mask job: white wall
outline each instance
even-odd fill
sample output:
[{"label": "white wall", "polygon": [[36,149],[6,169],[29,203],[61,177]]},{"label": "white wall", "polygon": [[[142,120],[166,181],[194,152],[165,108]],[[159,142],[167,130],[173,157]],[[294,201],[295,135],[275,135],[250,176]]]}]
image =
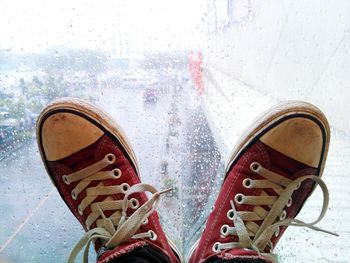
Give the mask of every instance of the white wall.
[{"label": "white wall", "polygon": [[[230,78],[260,91],[277,100],[296,99],[306,100],[320,107],[325,113],[334,127],[350,134],[350,122],[347,118],[350,114],[350,108],[348,104],[350,93],[350,1],[346,0],[329,1],[325,0],[310,0],[306,1],[298,0],[251,0],[252,13],[249,19],[232,25],[224,30],[211,35],[205,57],[205,67],[209,70],[213,69],[218,70]],[[221,85],[223,90],[230,90],[230,86]]]}]

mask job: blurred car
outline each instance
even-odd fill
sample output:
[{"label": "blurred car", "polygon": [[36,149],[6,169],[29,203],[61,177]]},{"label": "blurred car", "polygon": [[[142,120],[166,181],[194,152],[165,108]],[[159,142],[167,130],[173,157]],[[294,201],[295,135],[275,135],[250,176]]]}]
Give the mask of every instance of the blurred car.
[{"label": "blurred car", "polygon": [[139,78],[137,77],[139,76],[133,75],[124,75],[123,77],[122,75],[121,81],[121,85],[124,87],[128,88],[132,88],[138,86],[138,85],[140,82]]},{"label": "blurred car", "polygon": [[143,100],[144,104],[155,104],[158,100],[160,94],[158,89],[153,87],[148,87],[150,88],[145,88],[144,92],[143,93]]},{"label": "blurred car", "polygon": [[11,141],[14,135],[18,129],[18,126],[15,120],[10,119],[2,122],[0,122],[0,146],[2,146],[7,143]]},{"label": "blurred car", "polygon": [[10,113],[6,110],[1,110],[0,108],[0,120],[4,120],[10,118]]},{"label": "blurred car", "polygon": [[121,77],[121,86],[125,88],[141,88],[145,85],[144,84],[148,83],[148,78],[147,74],[141,71],[136,71],[138,72],[132,71],[130,72],[125,72]]}]

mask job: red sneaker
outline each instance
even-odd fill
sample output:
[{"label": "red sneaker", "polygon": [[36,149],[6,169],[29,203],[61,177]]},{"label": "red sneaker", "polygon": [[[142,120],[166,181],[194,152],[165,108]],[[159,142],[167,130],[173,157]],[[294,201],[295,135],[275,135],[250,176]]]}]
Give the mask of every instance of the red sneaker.
[{"label": "red sneaker", "polygon": [[[201,237],[191,249],[187,261],[193,263],[203,262],[211,258],[232,259],[260,259],[264,262],[274,262],[276,259],[272,251],[288,225],[305,226],[317,230],[327,232],[314,226],[325,214],[328,204],[328,192],[326,186],[320,178],[324,169],[330,138],[330,131],[328,123],[322,112],[311,104],[300,102],[291,102],[276,107],[259,119],[234,150],[226,169],[225,179]],[[315,187],[315,183],[321,186],[324,196],[323,209],[318,219],[310,224],[294,219],[301,209],[304,203]]]},{"label": "red sneaker", "polygon": [[[157,213],[154,211],[159,200],[159,196],[164,192],[157,192],[155,188],[150,185],[141,183],[137,163],[133,150],[118,125],[107,115],[92,105],[78,99],[62,99],[48,105],[40,115],[37,124],[37,140],[41,155],[47,171],[51,179],[65,202],[87,232],[71,253],[68,262],[74,262],[75,258],[81,249],[86,246],[83,262],[87,262],[89,245],[94,240],[96,250],[105,251],[98,259],[98,263],[105,263],[139,247],[150,246],[162,252],[168,257],[170,262],[180,262],[180,254],[176,248],[163,231]],[[144,192],[150,192],[154,195],[149,199]]]}]

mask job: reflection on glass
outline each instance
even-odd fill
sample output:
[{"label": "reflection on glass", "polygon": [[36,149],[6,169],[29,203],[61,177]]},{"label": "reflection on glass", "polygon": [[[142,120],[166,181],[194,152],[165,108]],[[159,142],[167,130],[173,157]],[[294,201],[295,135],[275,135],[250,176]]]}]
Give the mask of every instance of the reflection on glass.
[{"label": "reflection on glass", "polygon": [[[304,259],[312,260],[314,255],[320,255],[318,261],[338,262],[350,256],[344,252],[349,234],[345,227],[350,216],[348,206],[349,197],[347,164],[350,156],[348,89],[349,64],[348,45],[349,6],[345,2],[334,4],[294,1],[276,1],[272,4],[251,0],[164,1],[160,0],[140,1],[59,1],[47,3],[39,0],[23,1],[15,0],[2,3],[0,14],[0,226],[0,262],[64,262],[72,247],[81,235],[82,229],[53,188],[43,168],[35,142],[35,121],[42,108],[56,98],[70,96],[82,98],[96,104],[110,113],[123,128],[130,139],[138,157],[143,181],[154,184],[157,188],[173,188],[162,200],[159,209],[165,229],[185,254],[198,238],[222,182],[224,163],[230,150],[249,123],[265,109],[282,99],[307,99],[322,107],[330,118],[333,136],[325,178],[331,191],[330,215],[325,228],[343,234],[337,241],[327,237],[324,242],[315,234],[305,230],[289,230],[277,249],[282,262],[292,262]],[[317,192],[307,211],[317,211]],[[310,243],[299,245],[307,239],[312,240],[311,251],[300,251]]]}]

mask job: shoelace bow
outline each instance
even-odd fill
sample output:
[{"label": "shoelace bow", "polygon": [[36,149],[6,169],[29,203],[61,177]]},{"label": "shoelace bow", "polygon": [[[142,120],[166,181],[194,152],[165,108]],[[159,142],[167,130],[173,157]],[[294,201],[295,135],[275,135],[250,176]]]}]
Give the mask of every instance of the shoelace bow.
[{"label": "shoelace bow", "polygon": [[[152,214],[159,202],[160,195],[171,190],[157,191],[154,187],[148,184],[136,184],[130,187],[128,184],[124,183],[120,185],[105,186],[101,180],[121,178],[122,174],[119,169],[114,169],[110,171],[101,171],[101,170],[114,163],[116,158],[113,154],[107,154],[103,159],[83,169],[71,174],[63,176],[63,180],[67,184],[80,181],[72,191],[71,195],[73,199],[77,199],[80,192],[86,189],[86,195],[79,205],[77,210],[81,216],[85,209],[90,206],[91,212],[88,216],[85,223],[88,230],[72,250],[67,263],[73,263],[81,250],[85,247],[83,261],[84,263],[88,262],[90,244],[97,239],[101,240],[107,248],[115,248],[130,239],[148,238],[152,240],[156,240],[157,236],[152,230],[134,235],[143,223],[147,223],[148,217]],[[153,194],[151,198],[141,206],[136,198],[127,199],[130,195],[139,192],[149,192]],[[111,196],[114,194],[124,194],[123,200],[113,200]],[[101,181],[97,186],[86,188],[90,182],[97,180]],[[107,195],[109,196],[101,202],[94,202],[97,197]],[[103,212],[108,210],[115,211],[108,219]],[[135,210],[129,218],[126,212],[129,207]],[[97,227],[90,229],[95,222]]]},{"label": "shoelace bow", "polygon": [[[323,232],[338,236],[337,234],[320,228],[315,226],[324,216],[328,207],[329,199],[329,193],[326,185],[320,177],[313,175],[308,175],[300,177],[293,181],[265,168],[257,162],[251,164],[250,169],[264,178],[263,180],[244,179],[243,184],[246,188],[271,188],[280,196],[269,196],[264,190],[260,196],[245,196],[239,193],[235,197],[235,202],[241,204],[246,204],[255,206],[252,212],[248,211],[237,211],[233,201],[230,201],[231,207],[227,214],[228,218],[232,220],[234,227],[226,225],[222,226],[221,230],[221,234],[225,236],[230,235],[234,235],[238,236],[238,242],[222,243],[218,242],[213,245],[213,250],[216,251],[238,247],[252,249],[273,261],[276,261],[276,257],[271,253],[264,253],[266,246],[270,246],[270,251],[274,250],[271,239],[275,232],[278,236],[280,226],[294,226],[307,227],[314,230]],[[297,219],[289,218],[286,219],[286,212],[283,208],[292,206],[292,193],[299,188],[302,183],[307,180],[312,180],[320,186],[323,194],[323,203],[321,212],[318,218],[314,222],[307,223]],[[256,220],[264,220],[260,226],[253,222]],[[262,208],[262,205],[270,207],[269,212]],[[280,221],[275,222],[278,216]]]}]

